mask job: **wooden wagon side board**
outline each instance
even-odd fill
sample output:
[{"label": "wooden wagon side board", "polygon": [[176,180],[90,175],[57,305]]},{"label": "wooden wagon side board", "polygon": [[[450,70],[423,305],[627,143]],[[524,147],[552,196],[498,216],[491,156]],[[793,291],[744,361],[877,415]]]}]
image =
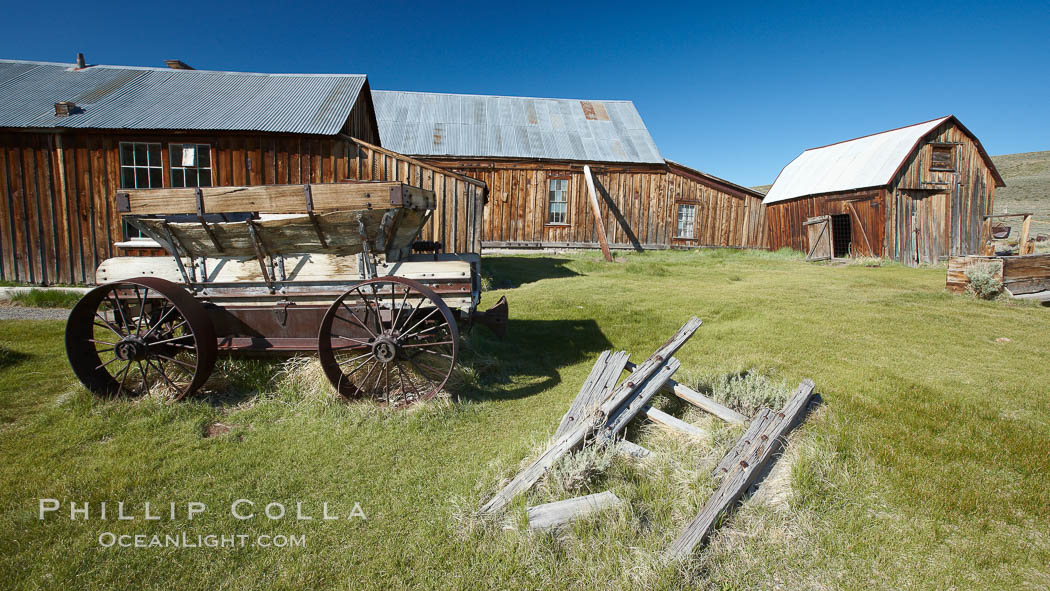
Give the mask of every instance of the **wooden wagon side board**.
[{"label": "wooden wagon side board", "polygon": [[321,213],[314,216],[294,215],[245,221],[202,224],[198,222],[168,222],[163,219],[139,218],[132,221],[162,244],[169,244],[174,239],[174,252],[195,257],[226,256],[257,256],[256,245],[261,248],[262,253],[269,256],[313,252],[337,255],[350,255],[362,252],[361,232],[358,227],[363,224],[369,237],[376,237],[376,247],[381,251],[408,246],[425,221],[425,216],[416,210],[373,209]]},{"label": "wooden wagon side board", "polygon": [[[123,190],[116,193],[117,212],[124,214],[149,215],[190,214],[204,213],[208,214],[249,212],[268,213],[305,213],[309,210],[317,211],[403,208],[432,210],[437,206],[434,191],[395,182],[354,182],[350,183],[324,183],[301,185],[274,185],[192,188],[178,188]],[[197,190],[200,191],[203,210],[198,206]]]},{"label": "wooden wagon side board", "polygon": [[1011,296],[1026,296],[1045,292],[1050,293],[1050,254],[1040,254],[1036,255],[988,256],[965,256],[949,257],[948,264],[946,286],[949,291],[956,293],[964,293],[970,283],[965,274],[968,269],[979,264],[992,265],[996,277],[1002,281],[1003,287]]}]

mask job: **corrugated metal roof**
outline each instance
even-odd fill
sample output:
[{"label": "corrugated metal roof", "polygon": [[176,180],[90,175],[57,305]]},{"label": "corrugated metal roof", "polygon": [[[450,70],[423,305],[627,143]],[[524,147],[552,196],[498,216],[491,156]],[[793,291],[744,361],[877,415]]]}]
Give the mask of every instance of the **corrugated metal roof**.
[{"label": "corrugated metal roof", "polygon": [[783,169],[770,189],[763,202],[769,204],[804,196],[888,185],[900,166],[924,136],[952,117],[948,116],[929,121],[805,151],[797,157]]},{"label": "corrugated metal roof", "polygon": [[372,91],[383,147],[402,153],[421,156],[533,158],[603,162],[663,163],[662,158],[632,101],[582,100],[410,92]]},{"label": "corrugated metal roof", "polygon": [[[0,127],[131,129],[177,129],[257,131],[333,135],[341,130],[366,81],[365,75],[270,74],[97,65],[77,70],[74,64],[65,64],[0,60]],[[54,103],[72,100],[80,111],[67,117],[56,117]]]}]

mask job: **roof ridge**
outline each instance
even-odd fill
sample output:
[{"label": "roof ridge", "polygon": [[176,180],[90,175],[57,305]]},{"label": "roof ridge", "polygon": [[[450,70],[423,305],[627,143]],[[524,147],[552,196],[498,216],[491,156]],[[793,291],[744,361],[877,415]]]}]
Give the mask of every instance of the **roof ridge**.
[{"label": "roof ridge", "polygon": [[938,117],[928,120],[891,129],[873,133],[820,146],[804,149],[803,153],[808,151],[817,150],[866,138],[872,137],[905,129],[931,123],[935,121],[944,121],[954,116],[950,114],[949,115]]},{"label": "roof ridge", "polygon": [[[192,73],[207,73],[231,75],[264,76],[302,77],[363,77],[367,78],[367,74],[351,73],[282,73],[248,72],[221,70],[195,69],[187,70],[156,66],[141,66],[98,64],[90,64],[79,71],[95,69],[138,70],[145,71],[155,71],[174,72],[187,74]],[[6,59],[0,58],[0,63],[58,66],[72,69],[77,67],[75,63],[52,62]]]},{"label": "roof ridge", "polygon": [[441,92],[419,91],[387,90],[373,89],[372,93],[379,92],[405,94],[440,95],[441,96],[458,96],[488,98],[504,98],[517,99],[540,100],[551,100],[558,101],[562,100],[577,101],[603,102],[608,103],[622,103],[633,104],[633,101],[629,99],[587,99],[559,97],[540,97],[509,95],[497,95],[465,93],[449,93]]}]

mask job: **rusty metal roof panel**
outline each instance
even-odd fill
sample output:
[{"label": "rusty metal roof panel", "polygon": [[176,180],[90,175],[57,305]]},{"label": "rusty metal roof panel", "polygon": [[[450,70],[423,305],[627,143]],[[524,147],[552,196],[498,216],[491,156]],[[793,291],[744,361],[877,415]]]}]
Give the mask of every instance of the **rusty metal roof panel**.
[{"label": "rusty metal roof panel", "polygon": [[950,118],[950,116],[804,151],[782,170],[762,202],[769,204],[805,196],[888,185],[902,164],[911,154],[920,140]]},{"label": "rusty metal roof panel", "polygon": [[[333,135],[341,130],[366,81],[365,75],[269,74],[96,65],[78,70],[71,64],[0,60],[0,127],[48,128],[231,130]],[[67,117],[55,117],[54,103],[71,100],[78,106],[77,112]]]},{"label": "rusty metal roof panel", "polygon": [[[383,146],[400,153],[422,156],[523,158],[610,162],[663,163],[662,158],[634,105],[629,101],[605,101],[388,91],[372,91]],[[429,135],[440,126],[445,132],[441,140],[422,145],[417,138],[422,135]]]}]

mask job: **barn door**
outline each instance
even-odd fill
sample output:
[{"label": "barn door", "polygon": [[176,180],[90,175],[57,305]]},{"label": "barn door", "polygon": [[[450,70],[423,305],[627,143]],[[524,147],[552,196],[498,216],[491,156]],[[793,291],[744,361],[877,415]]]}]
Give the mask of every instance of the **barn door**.
[{"label": "barn door", "polygon": [[807,230],[809,248],[806,259],[812,261],[827,260],[832,258],[833,250],[831,227],[831,216],[826,216],[811,217],[804,224]]},{"label": "barn door", "polygon": [[935,193],[916,197],[914,201],[915,205],[913,223],[915,235],[915,245],[916,263],[936,263],[940,257],[948,255],[948,222],[949,193]]}]

